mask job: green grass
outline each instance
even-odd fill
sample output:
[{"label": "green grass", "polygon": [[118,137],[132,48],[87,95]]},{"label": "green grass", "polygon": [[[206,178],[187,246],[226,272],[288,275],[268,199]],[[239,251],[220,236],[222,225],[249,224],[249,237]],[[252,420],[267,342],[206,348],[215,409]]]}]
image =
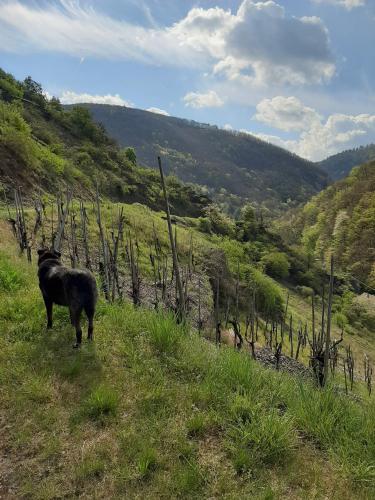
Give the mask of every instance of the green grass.
[{"label": "green grass", "polygon": [[11,478],[19,497],[38,498],[74,497],[137,498],[370,498],[375,484],[375,458],[374,401],[358,403],[337,394],[333,386],[322,391],[307,382],[300,382],[287,375],[266,369],[251,360],[249,355],[224,347],[219,349],[185,327],[176,324],[172,316],[123,304],[108,305],[100,301],[95,324],[95,341],[90,345],[86,341],[78,352],[72,349],[74,335],[66,310],[56,307],[54,329],[46,332],[44,307],[37,286],[35,269],[4,245],[0,269],[8,275],[17,272],[24,285],[0,290],[0,416],[7,424],[1,432],[2,443],[6,448]]}]

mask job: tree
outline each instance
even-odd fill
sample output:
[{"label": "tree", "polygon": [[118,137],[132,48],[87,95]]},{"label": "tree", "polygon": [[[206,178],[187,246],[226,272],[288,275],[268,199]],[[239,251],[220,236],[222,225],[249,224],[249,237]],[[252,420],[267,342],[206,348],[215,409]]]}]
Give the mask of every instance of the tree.
[{"label": "tree", "polygon": [[289,272],[290,264],[286,254],[279,252],[272,252],[267,254],[262,258],[262,262],[264,265],[266,272],[271,276],[275,278],[279,278],[284,279],[289,276]]},{"label": "tree", "polygon": [[43,89],[40,83],[36,82],[29,76],[23,82],[24,95],[25,99],[29,100],[37,104],[42,108],[45,109],[46,101],[45,97],[43,93]]},{"label": "tree", "polygon": [[242,241],[247,242],[255,239],[258,232],[258,226],[254,209],[251,204],[245,204],[242,208],[240,213],[240,217],[236,224],[237,232],[237,238]]},{"label": "tree", "polygon": [[223,213],[217,205],[211,203],[205,210],[205,215],[208,220],[208,224],[212,231],[217,234],[228,236],[233,236],[234,232],[234,222],[227,216]]},{"label": "tree", "polygon": [[137,163],[137,158],[136,154],[135,149],[131,147],[127,147],[125,150],[125,157],[134,165],[138,164]]}]

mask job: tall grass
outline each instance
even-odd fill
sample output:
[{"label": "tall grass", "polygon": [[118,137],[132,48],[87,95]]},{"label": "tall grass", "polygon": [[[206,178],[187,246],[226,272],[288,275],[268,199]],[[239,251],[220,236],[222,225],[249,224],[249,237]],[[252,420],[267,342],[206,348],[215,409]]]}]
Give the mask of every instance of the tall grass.
[{"label": "tall grass", "polygon": [[[16,480],[21,492],[33,499],[62,495],[118,498],[126,491],[130,497],[149,498],[262,498],[262,491],[278,499],[293,490],[294,497],[325,497],[325,465],[329,464],[333,483],[345,484],[346,498],[370,498],[375,484],[375,405],[364,401],[359,403],[337,393],[333,386],[320,391],[311,383],[263,367],[252,360],[248,353],[239,353],[230,348],[217,348],[184,326],[176,324],[173,315],[133,308],[129,305],[99,303],[95,326],[95,340],[91,346],[84,342],[80,353],[72,351],[70,337],[74,335],[66,309],[56,308],[56,321],[52,332],[45,332],[44,307],[37,288],[34,268],[26,266],[16,258],[0,259],[0,269],[8,275],[7,266],[18,271],[23,284],[0,290],[0,404],[6,416],[10,455],[19,453],[22,447],[33,458],[31,469],[24,455],[18,459],[25,465]],[[297,465],[315,471],[310,480],[296,486],[289,468],[296,470]],[[305,450],[309,449],[315,463],[300,462]],[[43,482],[30,481],[30,471],[44,477]],[[43,476],[48,461],[49,477]]]}]

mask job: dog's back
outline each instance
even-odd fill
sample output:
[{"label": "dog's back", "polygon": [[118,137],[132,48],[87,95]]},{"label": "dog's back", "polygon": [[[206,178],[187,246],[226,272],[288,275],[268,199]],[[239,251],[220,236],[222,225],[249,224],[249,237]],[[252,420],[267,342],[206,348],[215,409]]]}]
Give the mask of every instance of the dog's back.
[{"label": "dog's back", "polygon": [[68,306],[73,305],[77,308],[84,308],[89,307],[94,308],[97,300],[97,289],[95,279],[89,270],[85,270],[71,269],[64,266],[54,260],[46,260],[40,265],[38,274],[42,292],[48,296],[51,301],[59,305]]},{"label": "dog's back", "polygon": [[[59,252],[44,250],[40,250],[38,264],[39,268],[38,273],[40,288],[47,307],[47,316],[50,307],[55,304],[69,307],[72,324],[76,325],[77,337],[77,343],[80,344],[81,333],[79,321],[82,310],[85,311],[89,321],[89,338],[92,338],[93,324],[93,318],[98,295],[95,278],[90,271],[67,268],[61,264]],[[52,326],[52,312],[49,320],[48,325]]]}]

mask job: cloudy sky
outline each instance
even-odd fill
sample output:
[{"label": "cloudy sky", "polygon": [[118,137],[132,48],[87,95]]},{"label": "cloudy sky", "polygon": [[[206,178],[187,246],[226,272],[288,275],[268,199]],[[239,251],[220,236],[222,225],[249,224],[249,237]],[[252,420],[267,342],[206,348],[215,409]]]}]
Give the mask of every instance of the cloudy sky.
[{"label": "cloudy sky", "polygon": [[307,158],[318,160],[339,151],[375,141],[375,0],[104,0],[0,0],[0,66],[20,79],[28,75],[42,83],[48,94],[58,96],[63,103],[94,102],[132,106],[219,125],[228,129],[244,130],[289,149]]}]

